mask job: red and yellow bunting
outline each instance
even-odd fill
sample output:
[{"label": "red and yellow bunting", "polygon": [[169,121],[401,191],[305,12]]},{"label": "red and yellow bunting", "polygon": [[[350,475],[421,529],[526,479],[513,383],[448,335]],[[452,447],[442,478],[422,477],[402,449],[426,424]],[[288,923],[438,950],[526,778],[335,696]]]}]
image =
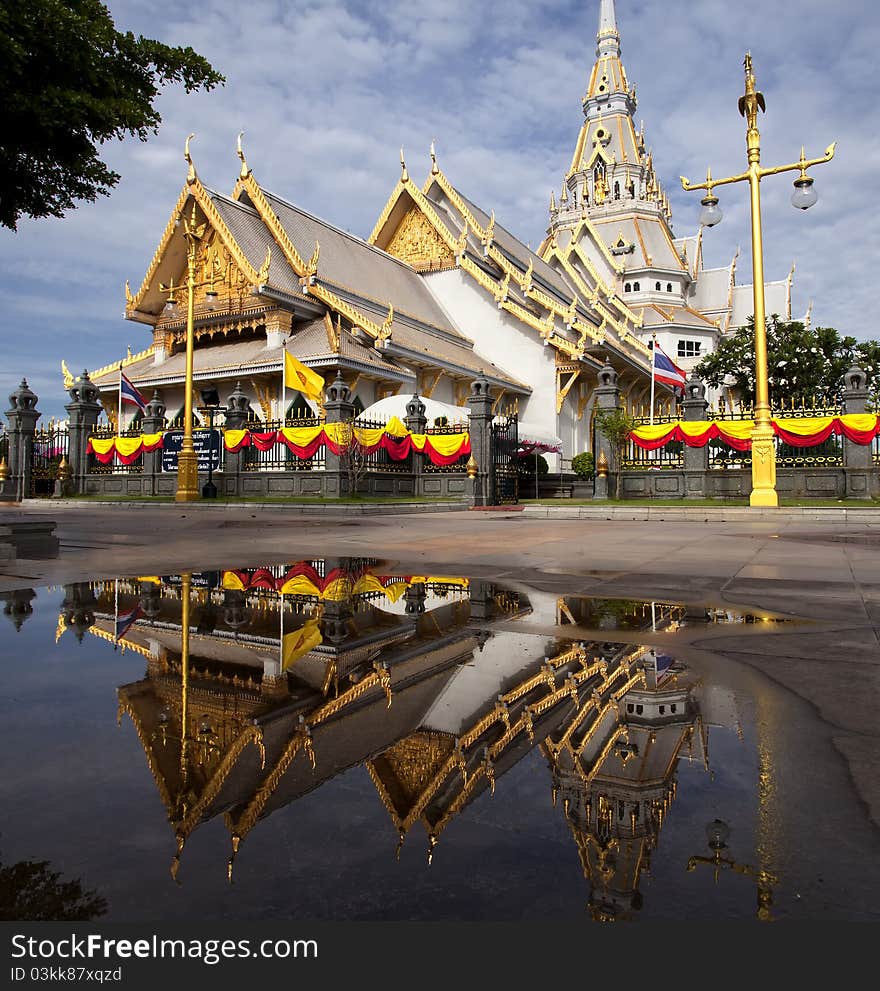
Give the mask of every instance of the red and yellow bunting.
[{"label": "red and yellow bunting", "polygon": [[[645,450],[655,450],[673,441],[681,441],[690,447],[703,447],[711,440],[719,440],[735,450],[744,451],[750,450],[754,425],[754,420],[722,420],[718,421],[683,421],[650,425],[644,423],[631,432],[630,437],[636,445]],[[846,414],[837,417],[773,418],[771,422],[774,432],[783,442],[796,447],[810,447],[819,445],[833,435],[840,435],[857,444],[868,446],[880,432],[880,418],[874,414]]]},{"label": "red and yellow bunting", "polygon": [[[399,418],[393,416],[383,428],[363,428],[343,423],[330,423],[316,426],[285,428],[269,431],[242,429],[224,431],[224,448],[232,454],[250,445],[263,452],[271,450],[276,444],[284,444],[298,459],[310,459],[324,444],[336,455],[345,453],[354,439],[367,455],[383,448],[392,460],[404,461],[413,450],[424,455],[435,465],[448,466],[471,454],[470,437],[467,431],[450,434],[411,434]],[[103,464],[110,464],[115,454],[118,463],[131,464],[145,452],[163,448],[162,433],[131,437],[89,438],[87,451]]]},{"label": "red and yellow bunting", "polygon": [[363,428],[344,423],[331,423],[317,426],[289,428],[266,432],[251,430],[227,430],[224,434],[224,444],[227,451],[234,453],[247,446],[253,446],[263,452],[282,442],[297,458],[307,459],[313,456],[322,445],[326,445],[331,452],[338,455],[344,453],[352,443],[352,436],[367,455],[383,448],[392,460],[403,461],[414,450],[425,455],[434,464],[440,466],[450,465],[471,453],[469,433],[441,434],[411,434],[398,418],[394,417],[382,428]]},{"label": "red and yellow bunting", "polygon": [[90,437],[87,446],[87,453],[94,454],[97,460],[103,464],[110,464],[115,456],[119,463],[127,465],[131,464],[135,461],[144,453],[162,448],[162,433],[154,433],[135,436],[118,436],[106,438]]}]

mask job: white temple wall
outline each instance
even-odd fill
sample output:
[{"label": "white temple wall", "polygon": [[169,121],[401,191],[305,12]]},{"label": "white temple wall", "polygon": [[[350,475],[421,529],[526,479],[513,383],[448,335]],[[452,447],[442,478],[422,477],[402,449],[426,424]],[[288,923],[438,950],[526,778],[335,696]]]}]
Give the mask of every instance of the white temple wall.
[{"label": "white temple wall", "polygon": [[533,388],[531,396],[519,400],[519,418],[553,435],[558,434],[555,407],[556,396],[555,349],[544,345],[536,332],[496,305],[466,273],[457,269],[425,276],[424,282],[463,335],[473,340],[475,353],[487,359],[486,373],[492,373],[489,363],[493,363],[502,371]]}]

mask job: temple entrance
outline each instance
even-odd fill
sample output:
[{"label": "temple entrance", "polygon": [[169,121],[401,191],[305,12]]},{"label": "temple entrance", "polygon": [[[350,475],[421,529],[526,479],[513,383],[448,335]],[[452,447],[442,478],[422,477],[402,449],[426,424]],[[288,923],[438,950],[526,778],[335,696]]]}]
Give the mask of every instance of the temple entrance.
[{"label": "temple entrance", "polygon": [[514,504],[518,502],[518,418],[515,413],[494,418],[492,425],[492,443],[491,504]]}]

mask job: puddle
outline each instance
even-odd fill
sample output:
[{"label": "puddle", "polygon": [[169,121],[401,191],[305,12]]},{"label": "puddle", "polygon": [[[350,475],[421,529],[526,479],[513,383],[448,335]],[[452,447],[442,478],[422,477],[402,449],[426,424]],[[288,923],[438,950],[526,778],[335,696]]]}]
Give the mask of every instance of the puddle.
[{"label": "puddle", "polygon": [[[17,865],[23,905],[44,861],[56,887],[74,881],[92,916],[110,920],[203,919],[691,919],[879,918],[871,900],[850,897],[880,881],[880,841],[823,726],[804,703],[746,666],[705,654],[688,660],[657,644],[657,634],[717,623],[773,627],[780,617],[674,603],[559,595],[457,575],[397,574],[380,559],[328,558],[269,567],[118,578],[3,594],[0,791],[5,812],[0,854],[4,868]],[[551,635],[529,628],[529,623],[553,626]]]}]

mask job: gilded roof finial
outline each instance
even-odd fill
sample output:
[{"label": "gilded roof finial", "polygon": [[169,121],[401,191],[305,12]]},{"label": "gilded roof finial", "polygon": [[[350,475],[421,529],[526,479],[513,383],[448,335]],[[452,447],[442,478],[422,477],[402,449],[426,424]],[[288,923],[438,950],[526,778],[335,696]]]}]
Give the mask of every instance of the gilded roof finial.
[{"label": "gilded roof finial", "polygon": [[401,179],[400,181],[404,183],[408,181],[409,178],[406,166],[403,147],[401,145],[400,152],[400,161],[402,172]]},{"label": "gilded roof finial", "polygon": [[435,175],[439,174],[439,167],[437,163],[435,149],[435,145],[432,139],[430,147],[430,156],[432,164],[431,169],[431,174]]},{"label": "gilded roof finial", "polygon": [[74,385],[74,377],[70,371],[63,358],[61,361],[61,367],[63,378],[64,388],[69,389]]},{"label": "gilded roof finial", "polygon": [[244,132],[242,131],[238,133],[237,142],[237,155],[241,161],[241,165],[239,177],[242,181],[247,178],[251,171],[248,166],[245,157],[242,146],[242,139]]},{"label": "gilded roof finial", "polygon": [[551,213],[556,212],[557,208],[555,194],[555,190],[551,190],[550,209]]},{"label": "gilded roof finial", "polygon": [[491,212],[490,219],[486,229],[486,244],[490,243],[494,239],[495,219],[494,208]]},{"label": "gilded roof finial", "polygon": [[268,281],[271,262],[271,244],[267,242],[267,249],[265,258],[261,267],[258,273],[258,285],[265,285]]},{"label": "gilded roof finial", "polygon": [[132,305],[134,301],[130,288],[129,280],[126,279],[125,283],[125,287],[126,303],[129,308]]},{"label": "gilded roof finial", "polygon": [[560,203],[567,203],[569,198],[568,191],[568,187],[566,182],[564,180],[562,187],[560,198]]},{"label": "gilded roof finial", "polygon": [[195,182],[197,177],[190,151],[190,141],[195,135],[193,132],[186,137],[184,155],[185,160],[188,164],[187,183],[191,184]]}]

